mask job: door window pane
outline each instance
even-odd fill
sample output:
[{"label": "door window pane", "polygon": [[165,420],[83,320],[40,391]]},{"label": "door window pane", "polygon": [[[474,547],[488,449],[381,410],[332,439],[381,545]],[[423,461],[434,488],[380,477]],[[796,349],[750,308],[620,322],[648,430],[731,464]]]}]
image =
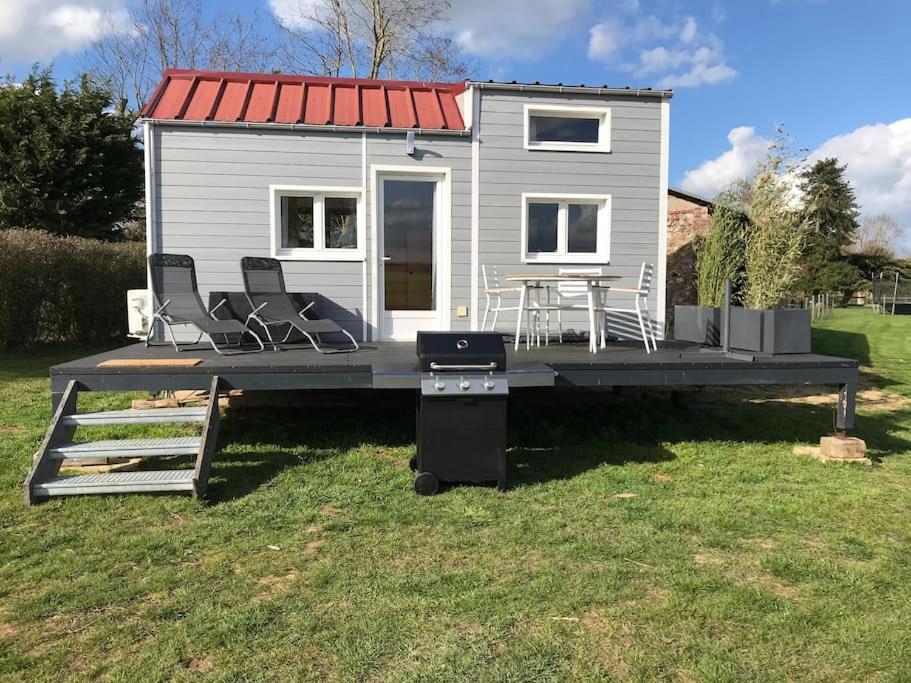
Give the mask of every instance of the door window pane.
[{"label": "door window pane", "polygon": [[289,248],[314,248],[314,218],[313,197],[286,196],[281,198],[282,230],[282,247]]},{"label": "door window pane", "polygon": [[529,253],[553,252],[557,251],[557,238],[559,205],[555,203],[529,203],[527,220],[528,242],[527,248]]},{"label": "door window pane", "polygon": [[529,142],[561,142],[584,143],[598,143],[600,122],[599,118],[560,117],[556,116],[537,116],[531,115],[529,119]]},{"label": "door window pane", "polygon": [[353,249],[357,247],[356,213],[357,209],[357,200],[352,197],[326,197],[324,201],[325,221],[325,248],[344,248]]},{"label": "door window pane", "polygon": [[572,253],[597,253],[597,230],[598,208],[596,204],[570,204],[568,205],[567,236],[567,252]]},{"label": "door window pane", "polygon": [[385,180],[383,184],[384,296],[385,310],[399,310],[428,311],[435,310],[434,243],[434,199],[436,183],[427,181]]}]

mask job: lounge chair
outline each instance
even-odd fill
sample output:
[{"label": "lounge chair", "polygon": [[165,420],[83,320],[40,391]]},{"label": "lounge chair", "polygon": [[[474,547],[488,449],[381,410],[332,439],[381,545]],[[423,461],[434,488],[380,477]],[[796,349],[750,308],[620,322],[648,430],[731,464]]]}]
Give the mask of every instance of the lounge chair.
[{"label": "lounge chair", "polygon": [[[286,291],[281,264],[277,259],[259,257],[243,257],[241,262],[245,291],[253,310],[249,318],[255,320],[263,329],[274,350],[280,349],[273,338],[270,328],[287,328],[284,338],[279,343],[286,343],[295,330],[301,332],[319,353],[336,353],[357,351],[359,347],[353,336],[336,322],[326,319],[309,320],[305,312],[312,307],[312,303],[300,310]],[[320,334],[341,333],[350,340],[350,346],[338,348],[324,348]]]},{"label": "lounge chair", "polygon": [[[204,336],[217,353],[224,355],[263,351],[264,347],[262,340],[246,323],[235,320],[215,320],[214,311],[224,303],[224,299],[210,311],[206,309],[198,292],[194,261],[189,255],[155,253],[148,257],[153,291],[159,307],[154,313],[152,323],[159,320],[164,324],[175,350],[181,351],[172,328],[176,326],[190,326],[198,331],[199,335],[192,345],[198,344]],[[244,335],[249,335],[259,346],[255,349],[241,349]],[[225,340],[221,347],[215,340],[216,336]],[[150,345],[150,334],[146,341],[146,346]],[[228,346],[236,347],[229,350],[222,348]],[[236,337],[236,343],[232,343],[231,337]]]}]

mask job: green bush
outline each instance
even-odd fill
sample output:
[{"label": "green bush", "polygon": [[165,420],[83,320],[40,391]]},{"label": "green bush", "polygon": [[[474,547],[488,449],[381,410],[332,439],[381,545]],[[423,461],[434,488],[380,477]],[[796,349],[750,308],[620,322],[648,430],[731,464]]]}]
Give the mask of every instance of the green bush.
[{"label": "green bush", "polygon": [[111,341],[125,334],[127,319],[125,294],[128,289],[146,287],[145,248],[142,243],[111,243],[77,237],[58,237],[39,230],[0,230],[0,347],[25,346],[41,342],[55,342],[95,344]]},{"label": "green bush", "polygon": [[707,236],[700,244],[697,253],[697,283],[699,304],[703,306],[723,306],[725,290],[725,280],[730,280],[732,287],[732,303],[741,304],[744,281],[747,236],[749,221],[745,213],[718,203],[714,209],[712,225]]}]

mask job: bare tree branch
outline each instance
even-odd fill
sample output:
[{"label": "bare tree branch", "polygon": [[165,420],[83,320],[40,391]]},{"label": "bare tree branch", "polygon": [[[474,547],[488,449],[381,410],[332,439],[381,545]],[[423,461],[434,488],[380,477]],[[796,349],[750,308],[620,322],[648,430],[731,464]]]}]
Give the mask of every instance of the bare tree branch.
[{"label": "bare tree branch", "polygon": [[116,22],[111,14],[103,17],[97,31],[102,38],[80,57],[82,67],[108,82],[120,100],[120,113],[125,113],[130,105],[138,109],[144,106],[164,70],[170,68],[259,71],[272,70],[278,62],[276,49],[264,38],[260,29],[261,17],[257,11],[248,16],[227,13],[207,14],[202,0],[142,0],[129,10],[129,25],[125,28]]},{"label": "bare tree branch", "polygon": [[283,53],[285,60],[284,65],[288,70],[332,76],[345,75],[373,78],[410,78],[420,80],[457,80],[468,77],[473,67],[463,59],[455,43],[440,32],[440,27],[450,7],[449,0],[307,0],[299,5],[295,13],[277,21],[284,38]]},{"label": "bare tree branch", "polygon": [[855,242],[850,249],[855,253],[887,257],[891,258],[895,256],[899,244],[905,232],[905,228],[901,225],[890,215],[882,213],[865,217],[861,223]]}]

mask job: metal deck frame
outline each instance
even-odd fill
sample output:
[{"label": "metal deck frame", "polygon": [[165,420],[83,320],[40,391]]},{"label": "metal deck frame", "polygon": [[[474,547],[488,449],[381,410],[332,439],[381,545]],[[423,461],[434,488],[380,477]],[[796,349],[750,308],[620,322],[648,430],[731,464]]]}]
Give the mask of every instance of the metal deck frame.
[{"label": "metal deck frame", "polygon": [[[413,342],[385,342],[363,347],[360,352],[325,355],[304,348],[227,357],[202,349],[184,350],[179,358],[200,357],[204,362],[191,367],[97,367],[100,361],[121,358],[158,358],[177,357],[173,350],[134,344],[52,367],[50,373],[53,406],[56,410],[70,381],[76,381],[79,391],[130,391],[207,390],[217,375],[221,391],[235,389],[255,391],[358,389],[364,390],[419,389],[421,373],[416,369]],[[706,354],[703,359],[692,353],[692,345],[663,341],[656,352],[646,355],[639,344],[612,344],[603,352],[591,355],[584,345],[569,344],[508,352],[508,377],[511,388],[534,387],[691,387],[737,385],[830,385],[838,391],[836,426],[839,430],[853,429],[859,369],[856,360],[811,354],[765,356],[751,362]]]}]

